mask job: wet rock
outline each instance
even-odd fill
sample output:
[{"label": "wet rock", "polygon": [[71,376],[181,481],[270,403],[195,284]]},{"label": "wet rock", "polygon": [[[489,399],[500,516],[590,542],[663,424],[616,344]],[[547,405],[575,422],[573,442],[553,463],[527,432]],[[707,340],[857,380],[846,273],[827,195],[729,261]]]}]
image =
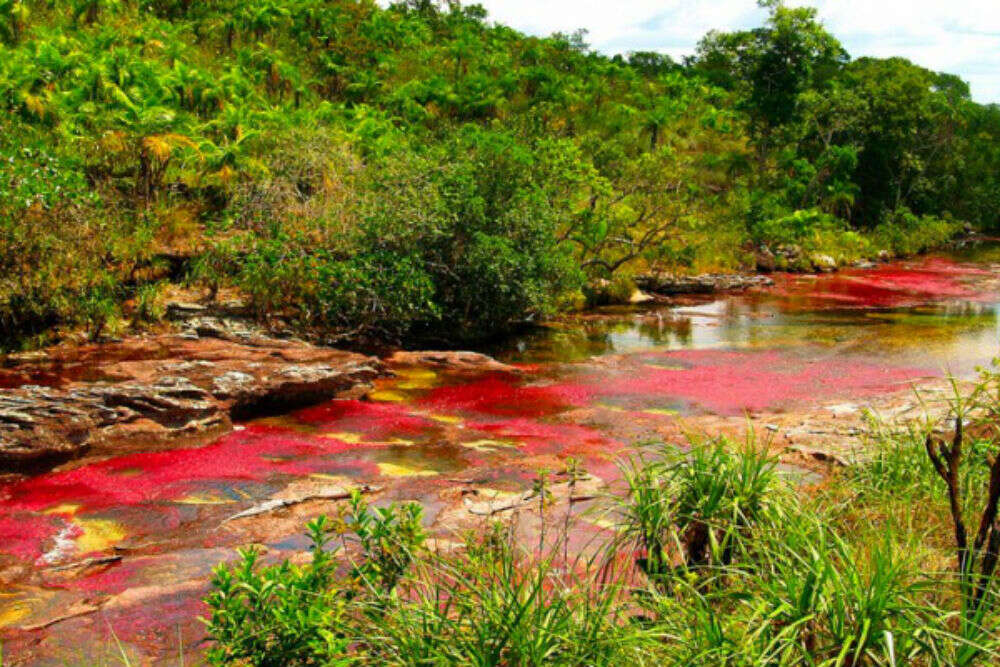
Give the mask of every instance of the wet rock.
[{"label": "wet rock", "polygon": [[634,282],[644,291],[662,295],[699,294],[744,290],[755,287],[761,287],[773,285],[773,280],[767,276],[757,275],[729,274],[706,274],[694,276],[677,276],[665,273],[637,275]]},{"label": "wet rock", "polygon": [[[216,435],[231,428],[232,419],[266,414],[347,394],[355,395],[386,371],[378,359],[298,342],[269,339],[254,331],[248,343],[218,338],[190,339],[180,335],[130,339],[116,344],[53,348],[37,359],[7,359],[6,377],[25,381],[0,393],[0,471],[10,471],[24,465],[75,457],[87,452],[101,453],[190,442],[192,438]],[[56,374],[63,380],[43,387],[32,383],[33,378],[51,379]]]},{"label": "wet rock", "polygon": [[510,372],[521,372],[518,368],[498,361],[484,354],[466,351],[397,351],[385,360],[391,365],[410,366],[423,366],[446,370],[477,372],[491,371]]}]

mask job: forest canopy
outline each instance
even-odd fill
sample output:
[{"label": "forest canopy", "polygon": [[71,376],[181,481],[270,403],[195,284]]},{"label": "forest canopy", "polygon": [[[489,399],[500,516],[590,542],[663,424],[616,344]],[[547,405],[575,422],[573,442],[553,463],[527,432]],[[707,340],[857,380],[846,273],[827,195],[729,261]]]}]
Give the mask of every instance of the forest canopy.
[{"label": "forest canopy", "polygon": [[965,81],[900,59],[852,58],[811,10],[768,0],[769,19],[755,30],[708,34],[685,62],[646,52],[607,57],[588,48],[584,33],[537,38],[494,23],[480,6],[416,0],[381,7],[369,0],[44,0],[0,0],[0,347],[19,347],[54,329],[85,326],[95,336],[111,327],[157,319],[162,292],[177,284],[203,290],[207,299],[231,289],[262,319],[277,317],[317,330],[400,341],[423,339],[472,340],[577,303],[587,285],[660,269],[683,272],[753,268],[763,253],[779,268],[809,269],[817,253],[843,264],[874,255],[915,253],[942,243],[967,224],[987,231],[1000,226],[1000,107],[974,103]]}]

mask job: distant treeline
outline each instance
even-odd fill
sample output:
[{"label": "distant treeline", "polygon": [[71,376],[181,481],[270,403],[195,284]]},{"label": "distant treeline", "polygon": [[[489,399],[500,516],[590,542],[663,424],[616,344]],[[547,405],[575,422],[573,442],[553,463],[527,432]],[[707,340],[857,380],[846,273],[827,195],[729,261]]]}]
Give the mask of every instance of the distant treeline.
[{"label": "distant treeline", "polygon": [[1000,107],[975,104],[964,81],[897,59],[852,59],[810,10],[766,1],[771,17],[758,30],[708,34],[683,64],[652,52],[607,58],[590,50],[581,34],[535,38],[491,22],[482,7],[417,0],[381,8],[369,0],[0,0],[0,336],[8,347],[41,342],[52,329],[85,326],[94,334],[159,318],[165,291],[178,283],[216,293],[234,289],[261,318],[279,316],[314,329],[400,340],[477,338],[529,317],[543,317],[582,299],[582,289],[600,278],[625,286],[629,275],[656,267],[684,271],[737,269],[753,265],[756,253],[778,250],[778,268],[806,268],[818,252],[843,263],[880,253],[913,253],[944,242],[966,223],[988,230],[1000,226]]}]

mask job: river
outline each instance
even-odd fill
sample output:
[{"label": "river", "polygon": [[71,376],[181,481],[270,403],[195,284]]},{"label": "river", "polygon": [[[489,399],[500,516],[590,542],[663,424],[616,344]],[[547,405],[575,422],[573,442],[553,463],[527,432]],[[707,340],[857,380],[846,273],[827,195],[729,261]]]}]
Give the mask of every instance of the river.
[{"label": "river", "polygon": [[271,559],[295,554],[303,549],[302,523],[334,503],[311,502],[249,520],[226,520],[258,502],[351,483],[378,484],[377,503],[415,499],[424,504],[427,527],[444,541],[461,521],[463,493],[504,497],[528,487],[541,470],[557,471],[572,456],[600,480],[614,477],[617,459],[636,441],[678,438],[690,424],[709,429],[749,418],[763,424],[781,424],[818,406],[845,413],[948,372],[966,376],[997,354],[1000,298],[1000,249],[982,248],[818,276],[775,275],[775,287],[719,297],[685,298],[659,305],[609,309],[563,318],[484,350],[513,368],[472,374],[421,366],[399,368],[365,399],[332,401],[284,415],[251,421],[207,446],[125,455],[59,469],[0,487],[0,553],[8,586],[0,592],[0,625],[8,664],[114,664],[123,649],[135,660],[171,664],[182,654],[190,661],[202,649],[201,602],[212,565],[233,557],[235,546],[264,544]]}]

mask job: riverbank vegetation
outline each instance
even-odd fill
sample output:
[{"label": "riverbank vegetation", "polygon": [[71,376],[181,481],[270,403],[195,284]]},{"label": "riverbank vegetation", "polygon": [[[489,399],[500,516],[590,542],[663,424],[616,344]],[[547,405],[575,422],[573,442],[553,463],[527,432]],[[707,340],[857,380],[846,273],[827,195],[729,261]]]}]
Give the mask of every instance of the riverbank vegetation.
[{"label": "riverbank vegetation", "polygon": [[877,255],[915,252],[940,245],[967,223],[988,231],[1000,223],[1000,109],[971,102],[968,86],[955,76],[928,71],[902,59],[852,59],[810,11],[767,0],[771,18],[756,30],[708,34],[684,63],[653,52],[607,57],[591,51],[583,33],[536,38],[493,23],[479,6],[416,0],[380,7],[370,0],[149,0],[5,0],[0,5],[0,335],[6,349],[42,341],[49,331],[85,326],[93,336],[158,317],[164,291],[180,285],[202,290],[206,298],[235,290],[254,314],[348,337],[363,336],[399,341],[476,339],[577,303],[587,281],[620,280],[645,270],[738,270],[763,265],[807,270],[821,253],[839,264]]},{"label": "riverbank vegetation", "polygon": [[[583,514],[572,511],[572,490],[557,503],[546,476],[539,479],[532,505],[521,510],[559,528],[527,540],[515,517],[493,523],[451,548],[430,550],[420,526],[420,505],[369,507],[358,495],[336,520],[320,519],[309,526],[314,547],[310,562],[259,567],[257,552],[245,552],[242,562],[216,570],[208,629],[215,642],[208,657],[215,664],[582,665],[986,665],[1000,659],[1000,600],[995,582],[998,544],[997,375],[988,372],[973,392],[956,391],[944,421],[919,421],[902,428],[873,425],[871,448],[852,465],[819,482],[783,472],[762,442],[695,441],[690,449],[655,444],[622,465],[622,480],[605,501]],[[566,542],[582,524],[608,528],[585,545]]]}]

